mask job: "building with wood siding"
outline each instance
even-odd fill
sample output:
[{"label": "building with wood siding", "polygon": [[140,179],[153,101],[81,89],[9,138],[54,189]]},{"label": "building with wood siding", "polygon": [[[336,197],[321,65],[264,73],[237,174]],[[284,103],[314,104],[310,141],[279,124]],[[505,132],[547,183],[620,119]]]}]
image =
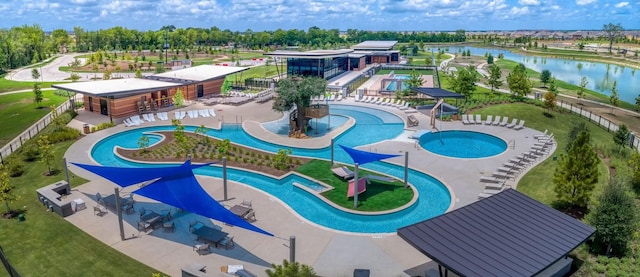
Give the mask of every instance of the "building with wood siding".
[{"label": "building with wood siding", "polygon": [[226,76],[249,69],[245,67],[237,67],[206,65],[201,65],[153,75],[142,78],[116,79],[51,85],[55,88],[80,93],[84,95],[85,110],[117,118],[127,117],[131,115],[154,111],[159,108],[173,106],[173,97],[179,89],[182,93],[185,100],[195,100],[199,98],[219,95]]}]

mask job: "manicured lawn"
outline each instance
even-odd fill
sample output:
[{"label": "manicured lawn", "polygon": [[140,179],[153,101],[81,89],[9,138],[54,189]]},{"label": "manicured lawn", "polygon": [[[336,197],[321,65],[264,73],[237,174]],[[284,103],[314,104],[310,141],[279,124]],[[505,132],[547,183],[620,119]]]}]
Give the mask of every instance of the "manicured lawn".
[{"label": "manicured lawn", "polygon": [[45,115],[50,112],[50,105],[58,105],[69,99],[66,97],[58,96],[51,90],[43,91],[44,99],[40,105],[44,108],[38,109],[33,101],[34,95],[32,92],[25,92],[21,93],[0,95],[0,117],[2,120],[2,128],[0,128],[0,146],[4,145],[14,138]]},{"label": "manicured lawn", "polygon": [[[0,93],[5,92],[20,90],[29,89],[33,89],[33,82],[21,82],[9,80],[5,79],[6,75],[0,75]],[[42,83],[41,84],[41,88],[50,88],[52,84],[65,83],[63,82],[44,82]]]},{"label": "manicured lawn", "polygon": [[229,75],[225,78],[233,83],[238,82],[244,84],[244,80],[251,78],[264,78],[273,76],[277,74],[279,69],[281,74],[284,72],[286,75],[286,67],[277,69],[275,65],[266,66],[265,64],[260,66],[253,67],[245,71],[238,73]]},{"label": "manicured lawn", "polygon": [[[60,217],[56,213],[47,212],[37,198],[35,193],[36,189],[64,179],[64,171],[55,176],[47,177],[42,175],[46,170],[46,165],[39,162],[26,163],[26,171],[23,176],[11,179],[11,183],[16,187],[15,194],[21,198],[17,201],[11,204],[11,208],[20,208],[25,210],[26,221],[20,222],[15,219],[0,219],[0,235],[2,248],[17,271],[23,276],[148,276],[157,271],[124,255],[111,247],[99,241]],[[57,164],[55,168],[62,169],[62,157],[65,151],[74,142],[65,142],[54,145]],[[75,187],[87,181],[77,177],[71,177],[71,187]]]},{"label": "manicured lawn", "polygon": [[[545,110],[540,107],[521,103],[490,106],[472,112],[484,115],[504,115],[514,118],[522,119],[526,121],[525,126],[542,131],[548,129],[548,133],[553,133],[558,145],[556,151],[550,155],[559,157],[564,150],[568,142],[568,134],[572,127],[582,121],[587,122],[588,121],[576,115],[565,112],[552,112],[553,117],[546,117],[543,113]],[[517,189],[522,192],[550,206],[556,199],[553,181],[552,183],[553,174],[558,163],[551,158],[542,163],[531,170],[520,180]],[[591,123],[587,125],[591,132],[591,139],[593,144],[600,148],[608,148],[613,147],[613,142],[612,135],[605,130]],[[608,172],[605,164],[601,162],[599,169],[601,174],[593,196],[597,195],[608,181]]]},{"label": "manicured lawn", "polygon": [[[397,208],[406,204],[413,198],[413,191],[410,189],[405,189],[403,183],[399,181],[391,183],[372,180],[367,186],[367,190],[358,196],[359,204],[357,211],[383,211]],[[317,160],[313,160],[299,167],[296,171],[300,173],[323,182],[334,187],[333,190],[322,193],[322,195],[331,201],[347,209],[353,209],[353,198],[347,198],[347,182],[333,174],[331,170],[331,164],[329,161]],[[364,176],[374,173],[359,169],[359,176]],[[354,168],[350,167],[351,171]]]}]

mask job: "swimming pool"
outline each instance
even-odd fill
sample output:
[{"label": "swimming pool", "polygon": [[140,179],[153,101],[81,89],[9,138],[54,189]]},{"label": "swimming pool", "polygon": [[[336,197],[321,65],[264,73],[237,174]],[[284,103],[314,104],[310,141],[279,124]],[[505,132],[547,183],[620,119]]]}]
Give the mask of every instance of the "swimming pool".
[{"label": "swimming pool", "polygon": [[[393,91],[399,90],[398,89],[397,81],[390,81],[386,87],[386,90]],[[395,75],[393,78],[397,80],[406,80],[410,79],[410,76],[408,75]],[[409,85],[406,83],[402,81],[400,81],[401,90],[405,90],[409,88]]]},{"label": "swimming pool", "polygon": [[420,137],[419,142],[420,146],[433,153],[445,156],[460,158],[483,158],[497,155],[503,152],[507,149],[507,143],[503,140],[497,137],[484,133],[469,131],[455,131],[445,131],[425,134]]},{"label": "swimming pool", "polygon": [[[411,207],[391,214],[379,215],[361,215],[349,213],[332,207],[308,192],[293,185],[294,182],[304,184],[312,181],[296,175],[290,175],[280,180],[252,172],[239,169],[228,169],[227,175],[228,179],[254,187],[280,199],[301,216],[316,224],[337,230],[362,233],[386,233],[395,232],[397,228],[412,224],[444,213],[451,203],[451,196],[443,184],[429,175],[410,169],[409,180],[419,193],[419,198]],[[341,105],[331,110],[356,119],[356,125],[336,138],[336,144],[351,146],[364,145],[395,137],[403,131],[402,120],[396,116],[383,111],[370,109],[372,113],[367,113],[368,108]],[[122,160],[113,154],[113,148],[117,146],[130,147],[132,141],[136,142],[143,133],[166,130],[173,130],[174,126],[155,126],[128,130],[108,137],[95,144],[91,151],[92,158],[101,165],[128,167],[152,167],[157,165],[138,163]],[[275,153],[278,149],[287,147],[260,140],[249,135],[237,125],[224,125],[221,130],[210,130],[208,134],[221,139],[228,138],[233,142]],[[381,162],[373,162],[361,167],[378,171],[400,178],[404,176],[404,167]],[[294,155],[327,159],[331,156],[329,147],[320,149],[291,148]],[[222,179],[222,169],[218,167],[198,168],[195,173]],[[340,162],[353,163],[345,152],[336,146],[335,151],[335,159]],[[194,131],[196,126],[186,126],[185,131]]]},{"label": "swimming pool", "polygon": [[[325,135],[330,132],[334,129],[343,125],[348,121],[348,117],[343,116],[339,115],[331,114],[319,119],[311,119],[309,123],[312,129],[307,132],[307,135],[311,137],[320,137]],[[262,126],[267,130],[273,133],[284,136],[288,136],[289,132],[289,121],[288,114],[285,114],[282,118],[271,122],[262,123]]]}]

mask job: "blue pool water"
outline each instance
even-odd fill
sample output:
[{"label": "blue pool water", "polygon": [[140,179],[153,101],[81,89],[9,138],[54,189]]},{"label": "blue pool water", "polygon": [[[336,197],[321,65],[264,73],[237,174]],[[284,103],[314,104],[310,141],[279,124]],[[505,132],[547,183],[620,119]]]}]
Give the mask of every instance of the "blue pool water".
[{"label": "blue pool water", "polygon": [[[348,121],[348,117],[344,116],[332,114],[319,119],[311,119],[309,122],[312,129],[307,132],[307,135],[313,137],[320,137],[325,135],[333,130],[338,127],[342,126]],[[288,136],[289,132],[289,123],[288,116],[284,116],[284,117],[278,120],[261,124],[263,127],[273,133],[278,134],[284,136]]]},{"label": "blue pool water", "polygon": [[460,158],[481,158],[494,156],[503,152],[507,149],[507,143],[503,140],[497,137],[483,133],[468,131],[441,131],[443,132],[427,133],[420,137],[419,144],[425,149],[433,153],[445,156]]},{"label": "blue pool water", "polygon": [[[408,208],[391,214],[381,215],[360,215],[348,213],[334,208],[313,195],[292,185],[294,183],[309,184],[314,182],[295,175],[279,180],[259,174],[239,169],[228,169],[228,179],[248,185],[264,191],[280,199],[301,216],[314,223],[337,230],[365,233],[384,233],[395,232],[398,228],[418,222],[444,213],[451,203],[451,197],[447,189],[436,179],[426,174],[413,170],[409,170],[409,182],[414,185],[419,194],[418,201]],[[396,137],[403,131],[404,124],[401,119],[394,115],[383,111],[355,106],[339,106],[331,109],[333,113],[355,118],[357,124],[336,138],[336,144],[351,146],[365,145]],[[91,154],[95,161],[102,165],[128,167],[150,167],[159,165],[136,163],[120,159],[112,153],[115,146],[131,147],[131,141],[135,142],[144,133],[166,130],[173,130],[174,126],[156,126],[130,130],[109,136],[96,144],[92,149]],[[228,138],[235,143],[257,148],[271,152],[287,147],[260,140],[249,135],[237,125],[224,125],[221,130],[210,130],[207,134],[222,139]],[[373,162],[360,167],[382,172],[400,178],[404,176],[404,167],[381,162]],[[294,155],[330,159],[330,148],[320,149],[291,148]],[[195,173],[222,179],[222,171],[220,167],[207,167],[196,169]],[[335,160],[349,164],[354,163],[342,149],[335,147]],[[197,126],[186,126],[186,131],[194,131]]]},{"label": "blue pool water", "polygon": [[[397,82],[395,81],[390,81],[386,87],[386,90],[392,91],[396,91],[397,89]],[[392,78],[399,80],[407,80],[411,77],[408,75],[396,75]],[[408,88],[409,86],[407,83],[403,82],[401,84],[401,89],[404,90]]]}]

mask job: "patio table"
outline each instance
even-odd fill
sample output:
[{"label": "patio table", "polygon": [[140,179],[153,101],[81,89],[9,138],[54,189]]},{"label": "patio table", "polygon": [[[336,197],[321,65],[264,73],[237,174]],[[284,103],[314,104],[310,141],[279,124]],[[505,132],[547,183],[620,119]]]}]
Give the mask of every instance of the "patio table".
[{"label": "patio table", "polygon": [[218,247],[218,243],[228,236],[228,233],[209,227],[205,226],[204,226],[191,232],[198,237],[196,238],[201,239],[214,243],[214,244],[216,248]]},{"label": "patio table", "polygon": [[236,205],[232,207],[229,210],[236,215],[244,218],[252,209],[252,208],[240,205]]}]

